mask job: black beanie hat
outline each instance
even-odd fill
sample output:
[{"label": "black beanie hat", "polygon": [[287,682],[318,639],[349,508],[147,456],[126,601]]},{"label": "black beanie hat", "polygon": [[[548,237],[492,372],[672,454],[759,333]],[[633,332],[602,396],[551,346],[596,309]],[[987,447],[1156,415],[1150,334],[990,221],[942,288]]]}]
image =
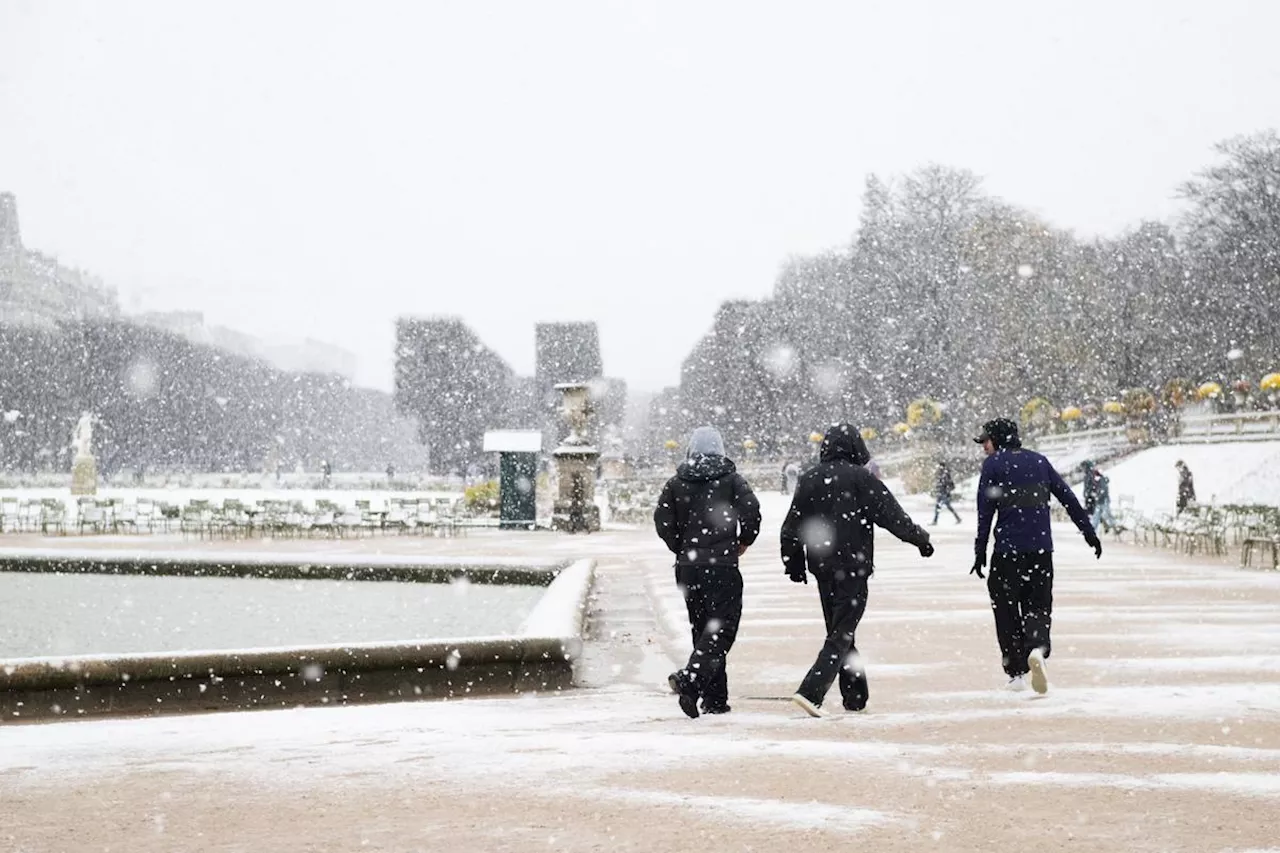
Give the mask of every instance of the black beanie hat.
[{"label": "black beanie hat", "polygon": [[990,439],[996,449],[1005,448],[1015,449],[1021,447],[1018,426],[1014,421],[1006,418],[998,418],[984,423],[980,432],[974,441],[980,444]]}]

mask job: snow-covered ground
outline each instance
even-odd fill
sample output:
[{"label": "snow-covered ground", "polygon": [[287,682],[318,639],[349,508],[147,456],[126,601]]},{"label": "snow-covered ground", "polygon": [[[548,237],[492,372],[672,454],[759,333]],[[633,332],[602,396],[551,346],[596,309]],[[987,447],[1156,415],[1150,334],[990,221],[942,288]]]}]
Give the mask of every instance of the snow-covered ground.
[{"label": "snow-covered ground", "polygon": [[[730,662],[731,714],[690,721],[680,714],[662,682],[689,645],[668,556],[649,529],[613,530],[590,536],[519,533],[429,543],[444,550],[596,557],[601,585],[592,605],[597,633],[589,688],[563,695],[0,727],[0,800],[9,816],[0,833],[12,849],[171,849],[572,850],[826,849],[943,850],[1233,851],[1276,848],[1280,772],[1280,575],[1191,562],[1170,552],[1110,545],[1099,562],[1069,527],[1058,533],[1054,650],[1049,696],[1004,692],[984,584],[971,576],[972,504],[958,505],[965,522],[931,528],[939,552],[931,561],[880,533],[869,607],[858,637],[873,691],[869,713],[813,721],[785,702],[819,649],[823,629],[814,585],[789,584],[777,559],[777,531],[786,499],[764,493],[766,531],[744,561],[745,616]],[[918,520],[929,521],[932,503],[909,497],[903,502]]]}]

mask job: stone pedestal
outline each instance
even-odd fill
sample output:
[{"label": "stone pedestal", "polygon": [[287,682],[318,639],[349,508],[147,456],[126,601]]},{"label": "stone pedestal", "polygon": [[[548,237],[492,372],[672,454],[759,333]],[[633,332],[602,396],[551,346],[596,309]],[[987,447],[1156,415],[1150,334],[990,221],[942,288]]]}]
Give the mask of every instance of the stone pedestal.
[{"label": "stone pedestal", "polygon": [[594,496],[597,462],[600,454],[595,447],[583,445],[563,445],[552,453],[557,472],[558,490],[554,501],[551,525],[553,530],[569,532],[592,532],[601,530],[600,512]]},{"label": "stone pedestal", "polygon": [[601,529],[600,511],[595,502],[596,467],[601,453],[587,438],[592,434],[590,421],[594,408],[591,403],[589,384],[576,382],[556,384],[555,389],[563,394],[562,413],[570,428],[570,433],[552,455],[558,482],[551,520],[552,529],[570,532],[593,532]]},{"label": "stone pedestal", "polygon": [[71,494],[77,496],[96,496],[98,475],[95,457],[90,456],[76,456],[73,461]]}]

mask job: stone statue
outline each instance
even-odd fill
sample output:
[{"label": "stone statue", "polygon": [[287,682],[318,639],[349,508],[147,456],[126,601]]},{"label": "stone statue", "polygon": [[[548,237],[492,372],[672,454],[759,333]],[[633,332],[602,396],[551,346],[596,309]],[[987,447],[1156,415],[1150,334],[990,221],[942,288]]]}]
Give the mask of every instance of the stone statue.
[{"label": "stone statue", "polygon": [[91,412],[84,412],[80,417],[73,432],[71,448],[75,451],[72,466],[72,483],[71,490],[73,495],[95,495],[97,488],[97,465],[92,453],[92,435],[94,418]]},{"label": "stone statue", "polygon": [[80,417],[73,432],[72,443],[76,458],[92,458],[92,442],[93,414],[85,411]]},{"label": "stone statue", "polygon": [[570,446],[581,446],[590,444],[588,433],[589,421],[594,409],[590,397],[590,387],[583,383],[563,383],[555,386],[563,395],[560,414],[569,427],[569,434],[562,443]]}]

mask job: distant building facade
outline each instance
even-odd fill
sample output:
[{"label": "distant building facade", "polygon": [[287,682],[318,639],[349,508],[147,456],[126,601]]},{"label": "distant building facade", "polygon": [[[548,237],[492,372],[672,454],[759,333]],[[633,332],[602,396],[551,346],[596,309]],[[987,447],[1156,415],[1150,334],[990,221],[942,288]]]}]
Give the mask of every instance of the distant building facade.
[{"label": "distant building facade", "polygon": [[51,328],[60,322],[115,318],[120,314],[117,294],[98,279],[82,271],[61,265],[53,257],[25,247],[22,241],[15,195],[0,192],[0,320],[9,325]]}]

